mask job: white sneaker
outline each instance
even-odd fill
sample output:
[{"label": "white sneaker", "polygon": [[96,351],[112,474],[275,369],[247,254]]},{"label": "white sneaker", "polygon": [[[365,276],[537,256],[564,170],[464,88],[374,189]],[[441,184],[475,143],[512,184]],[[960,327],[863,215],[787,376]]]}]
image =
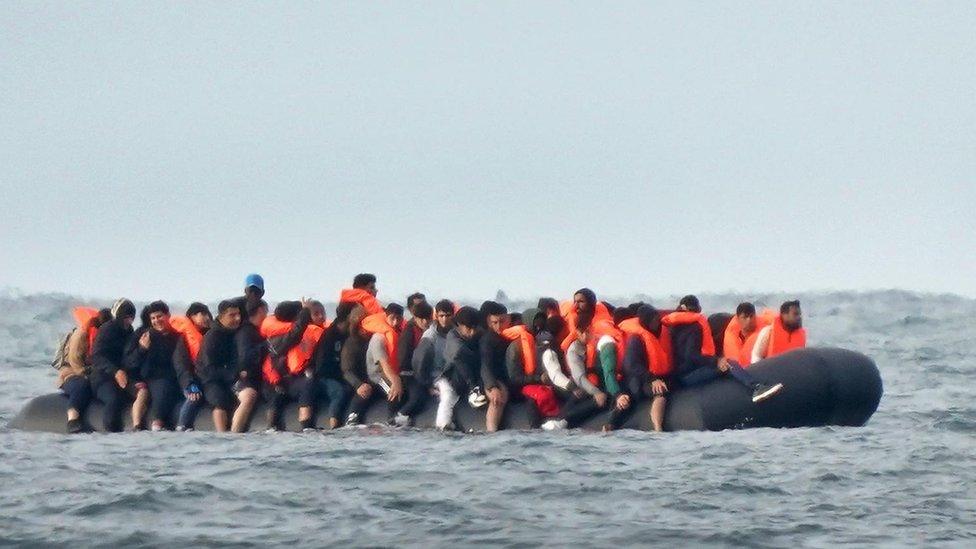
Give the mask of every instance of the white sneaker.
[{"label": "white sneaker", "polygon": [[358,425],[359,423],[359,415],[355,412],[350,412],[346,419],[345,425],[349,426]]},{"label": "white sneaker", "polygon": [[568,426],[568,421],[564,419],[552,419],[543,423],[541,426],[542,429],[547,431],[562,430],[566,429]]},{"label": "white sneaker", "polygon": [[777,383],[771,386],[762,384],[757,385],[752,396],[752,400],[755,404],[763,401],[776,394],[783,389],[783,383]]},{"label": "white sneaker", "polygon": [[164,430],[163,426],[155,424],[153,424],[151,428],[152,433],[153,432],[160,432]]},{"label": "white sneaker", "polygon": [[409,426],[410,422],[410,416],[398,412],[394,418],[394,425],[398,427],[405,427]]}]

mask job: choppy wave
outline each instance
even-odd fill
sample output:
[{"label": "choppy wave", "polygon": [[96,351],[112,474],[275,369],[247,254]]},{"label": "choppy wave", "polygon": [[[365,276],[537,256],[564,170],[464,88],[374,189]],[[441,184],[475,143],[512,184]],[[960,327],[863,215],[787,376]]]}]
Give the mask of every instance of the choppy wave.
[{"label": "choppy wave", "polygon": [[[70,325],[70,295],[0,295],[0,544],[111,546],[237,545],[414,545],[470,543],[517,546],[581,544],[596,546],[667,545],[831,546],[836,544],[968,547],[975,543],[976,429],[976,350],[976,301],[955,296],[889,292],[838,292],[800,295],[812,344],[855,348],[876,359],[887,389],[878,412],[867,427],[663,434],[623,432],[613,434],[512,432],[488,436],[440,435],[432,432],[365,429],[306,435],[289,434],[228,436],[205,433],[59,436],[11,431],[2,427],[28,398],[52,390],[55,372],[47,366],[54,342]],[[701,295],[708,310],[730,310],[744,295]],[[749,296],[770,306],[782,295]]]}]

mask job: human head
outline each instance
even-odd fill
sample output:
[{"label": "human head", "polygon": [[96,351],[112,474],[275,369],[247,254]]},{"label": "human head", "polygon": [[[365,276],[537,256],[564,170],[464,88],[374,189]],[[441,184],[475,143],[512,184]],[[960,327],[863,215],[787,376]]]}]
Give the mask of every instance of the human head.
[{"label": "human head", "polygon": [[396,303],[390,303],[385,307],[386,316],[388,323],[395,328],[399,328],[403,320],[404,308],[400,305]]},{"label": "human head", "polygon": [[91,328],[99,328],[103,324],[112,320],[112,316],[111,309],[107,308],[103,308],[98,311],[98,315],[91,319],[89,326]]},{"label": "human head", "polygon": [[450,300],[444,299],[438,302],[435,306],[435,319],[436,323],[442,330],[447,328],[452,325],[455,313],[454,305]]},{"label": "human head", "polygon": [[218,305],[218,315],[217,320],[220,325],[227,329],[234,330],[240,327],[242,320],[242,312],[239,303],[235,300],[223,300]]},{"label": "human head", "polygon": [[694,295],[686,295],[679,300],[678,309],[680,311],[684,311],[696,313],[701,313],[701,306],[698,298]]},{"label": "human head", "polygon": [[111,312],[113,318],[120,321],[128,327],[131,327],[136,315],[136,310],[134,304],[126,298],[119,298],[113,305]]},{"label": "human head", "polygon": [[[292,300],[278,302],[274,310],[274,315],[277,320],[284,322],[295,322],[302,310],[303,306],[300,301]],[[249,301],[248,306],[250,312],[250,307],[251,303]],[[254,307],[257,307],[256,302]]]},{"label": "human head", "polygon": [[377,295],[378,291],[376,285],[377,279],[375,275],[368,273],[360,273],[355,276],[353,282],[353,289],[361,289],[366,291],[374,296]]},{"label": "human head", "polygon": [[210,327],[213,320],[212,314],[209,309],[205,304],[198,302],[193,302],[187,309],[185,314],[187,318],[191,320],[198,330],[205,331]]},{"label": "human head", "polygon": [[509,326],[517,326],[524,325],[524,318],[522,313],[514,312],[509,314]]},{"label": "human head", "polygon": [[252,273],[246,276],[244,284],[244,295],[248,298],[247,301],[256,301],[261,299],[265,292],[264,281],[262,276],[256,273]]},{"label": "human head", "polygon": [[504,305],[493,301],[483,303],[481,313],[486,327],[495,333],[499,334],[508,327],[509,321],[507,309]]},{"label": "human head", "polygon": [[406,302],[406,307],[409,312],[414,315],[414,310],[417,305],[421,303],[426,303],[426,297],[423,293],[415,292],[407,297]]},{"label": "human head", "polygon": [[335,322],[344,325],[348,322],[350,314],[357,305],[355,302],[342,302],[337,305],[336,310]]},{"label": "human head", "polygon": [[802,327],[802,314],[799,300],[785,301],[780,308],[780,315],[784,326],[789,330],[795,330]]},{"label": "human head", "polygon": [[556,299],[549,297],[543,297],[538,300],[537,309],[543,312],[548,316],[559,315],[560,311],[559,304]]},{"label": "human head", "polygon": [[619,323],[632,318],[636,315],[635,310],[628,306],[626,307],[618,307],[614,309],[612,315],[614,324],[620,325]]},{"label": "human head", "polygon": [[170,310],[168,306],[165,302],[157,300],[147,305],[146,310],[148,317],[150,327],[155,331],[160,332],[170,331],[171,329],[169,322],[170,318]]},{"label": "human head", "polygon": [[594,309],[597,301],[595,293],[590,288],[582,288],[574,293],[573,302],[574,300],[574,307],[577,313],[592,312]]},{"label": "human head", "polygon": [[471,339],[476,334],[480,321],[480,315],[478,311],[472,307],[466,306],[460,308],[454,316],[454,321],[457,326],[458,333],[465,339]]},{"label": "human head", "polygon": [[413,321],[420,330],[425,330],[431,325],[433,314],[433,307],[425,301],[415,305],[412,313],[413,315]]},{"label": "human head", "polygon": [[320,301],[314,300],[309,303],[309,310],[311,318],[310,323],[320,327],[324,326],[327,319],[325,308],[323,304]]},{"label": "human head", "polygon": [[741,302],[736,309],[736,318],[741,332],[745,334],[750,334],[756,329],[756,310],[754,305],[749,302]]},{"label": "human head", "polygon": [[646,330],[657,333],[657,332],[661,325],[659,312],[656,308],[648,304],[641,304],[636,311],[636,317],[640,325]]},{"label": "human head", "polygon": [[248,321],[255,326],[260,327],[261,325],[267,317],[269,308],[267,303],[263,300],[254,301],[249,301],[246,306],[247,308]]}]

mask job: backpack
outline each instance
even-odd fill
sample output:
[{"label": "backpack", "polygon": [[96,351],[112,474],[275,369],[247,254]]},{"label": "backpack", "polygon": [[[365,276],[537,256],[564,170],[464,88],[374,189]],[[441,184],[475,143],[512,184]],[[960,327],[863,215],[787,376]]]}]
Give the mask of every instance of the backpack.
[{"label": "backpack", "polygon": [[63,368],[68,366],[68,346],[70,338],[78,328],[74,328],[66,333],[60,340],[57,350],[51,363],[51,366],[56,370],[60,370]]}]

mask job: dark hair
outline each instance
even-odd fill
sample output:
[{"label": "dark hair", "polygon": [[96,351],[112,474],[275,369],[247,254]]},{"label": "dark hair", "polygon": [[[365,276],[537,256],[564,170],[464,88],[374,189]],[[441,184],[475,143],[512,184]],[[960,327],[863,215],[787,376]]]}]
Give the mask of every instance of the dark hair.
[{"label": "dark hair", "polygon": [[549,317],[546,321],[546,330],[551,333],[554,337],[559,335],[566,327],[566,322],[564,318],[557,315]]},{"label": "dark hair", "polygon": [[[303,307],[300,301],[289,300],[291,301],[283,301],[278,303],[274,311],[274,316],[279,320],[283,322],[294,322],[298,317]],[[250,316],[256,312],[257,306],[252,310],[250,302],[248,305],[248,315]]]},{"label": "dark hair", "polygon": [[793,300],[791,301],[787,301],[782,304],[780,308],[780,314],[786,314],[793,308],[800,309],[800,300]]},{"label": "dark hair", "polygon": [[426,302],[426,297],[423,293],[419,292],[414,293],[409,295],[406,299],[406,301],[408,308],[413,305],[413,301],[418,300],[422,302]]},{"label": "dark hair", "polygon": [[324,309],[324,305],[321,301],[317,300],[311,300],[308,305],[310,308],[313,307],[320,307]]},{"label": "dark hair", "polygon": [[372,284],[376,283],[377,280],[375,275],[367,273],[362,273],[356,275],[353,280],[353,289],[361,289],[366,287]]},{"label": "dark hair", "polygon": [[742,302],[737,306],[736,311],[736,316],[743,316],[750,317],[755,316],[756,312],[755,306],[749,302]]},{"label": "dark hair", "polygon": [[646,329],[650,330],[650,325],[653,320],[658,317],[659,313],[656,308],[648,304],[643,304],[636,309],[636,316],[640,325]]},{"label": "dark hair", "polygon": [[336,306],[335,321],[338,322],[343,322],[347,320],[352,310],[357,306],[357,302],[341,302]]},{"label": "dark hair", "polygon": [[442,313],[447,313],[451,315],[455,315],[455,307],[453,302],[447,299],[442,299],[436,303],[435,307],[435,311]]},{"label": "dark hair", "polygon": [[218,315],[222,315],[226,311],[231,308],[238,309],[238,313],[242,313],[239,301],[235,299],[231,300],[230,299],[226,299],[219,302],[218,307]]},{"label": "dark hair", "polygon": [[262,299],[248,301],[246,306],[248,318],[249,317],[253,316],[262,308],[268,309],[268,303]]},{"label": "dark hair", "polygon": [[523,325],[524,323],[523,317],[522,313],[516,313],[510,313],[510,326],[516,326]]},{"label": "dark hair", "polygon": [[212,314],[209,309],[205,304],[198,302],[193,302],[188,307],[185,314],[187,317],[191,317],[197,314],[202,313],[206,313],[212,319]]},{"label": "dark hair", "polygon": [[472,307],[468,306],[465,306],[460,308],[454,316],[454,320],[457,325],[472,328],[477,328],[480,323],[480,315],[478,311]]},{"label": "dark hair", "polygon": [[166,314],[170,314],[170,310],[168,305],[164,302],[160,300],[152,302],[146,306],[145,311],[149,314],[160,312]]},{"label": "dark hair", "polygon": [[486,322],[488,316],[495,315],[502,315],[507,314],[507,307],[497,302],[488,300],[481,305],[480,312],[482,317]]},{"label": "dark hair", "polygon": [[396,303],[391,303],[386,306],[385,311],[388,314],[396,315],[402,317],[404,313],[404,307]]},{"label": "dark hair", "polygon": [[112,321],[112,316],[111,309],[107,308],[103,308],[98,311],[98,315],[92,319],[92,323],[97,322],[97,324],[93,324],[93,327],[98,327],[107,322]]},{"label": "dark hair", "polygon": [[573,293],[575,298],[575,295],[583,295],[584,299],[591,307],[596,305],[597,300],[595,292],[588,288],[582,288]]},{"label": "dark hair", "polygon": [[612,314],[614,324],[618,324],[626,320],[633,318],[636,314],[634,309],[632,309],[628,306],[629,307],[619,307],[614,310]]},{"label": "dark hair", "polygon": [[542,331],[548,331],[548,318],[546,312],[542,310],[538,310],[532,317],[532,323],[530,327],[533,332],[537,334]]},{"label": "dark hair", "polygon": [[433,313],[433,308],[430,304],[425,301],[417,304],[414,308],[412,313],[414,317],[427,320],[431,320]]},{"label": "dark hair", "polygon": [[700,313],[702,309],[698,298],[694,295],[689,294],[681,298],[679,302],[679,306],[685,306],[687,310],[693,312]]},{"label": "dark hair", "polygon": [[560,307],[558,302],[556,299],[549,297],[543,297],[538,300],[537,307],[540,311],[547,312],[550,310],[554,310],[558,312]]},{"label": "dark hair", "polygon": [[591,324],[593,320],[594,316],[593,311],[586,311],[578,314],[576,320],[576,328],[581,331],[587,329]]}]

